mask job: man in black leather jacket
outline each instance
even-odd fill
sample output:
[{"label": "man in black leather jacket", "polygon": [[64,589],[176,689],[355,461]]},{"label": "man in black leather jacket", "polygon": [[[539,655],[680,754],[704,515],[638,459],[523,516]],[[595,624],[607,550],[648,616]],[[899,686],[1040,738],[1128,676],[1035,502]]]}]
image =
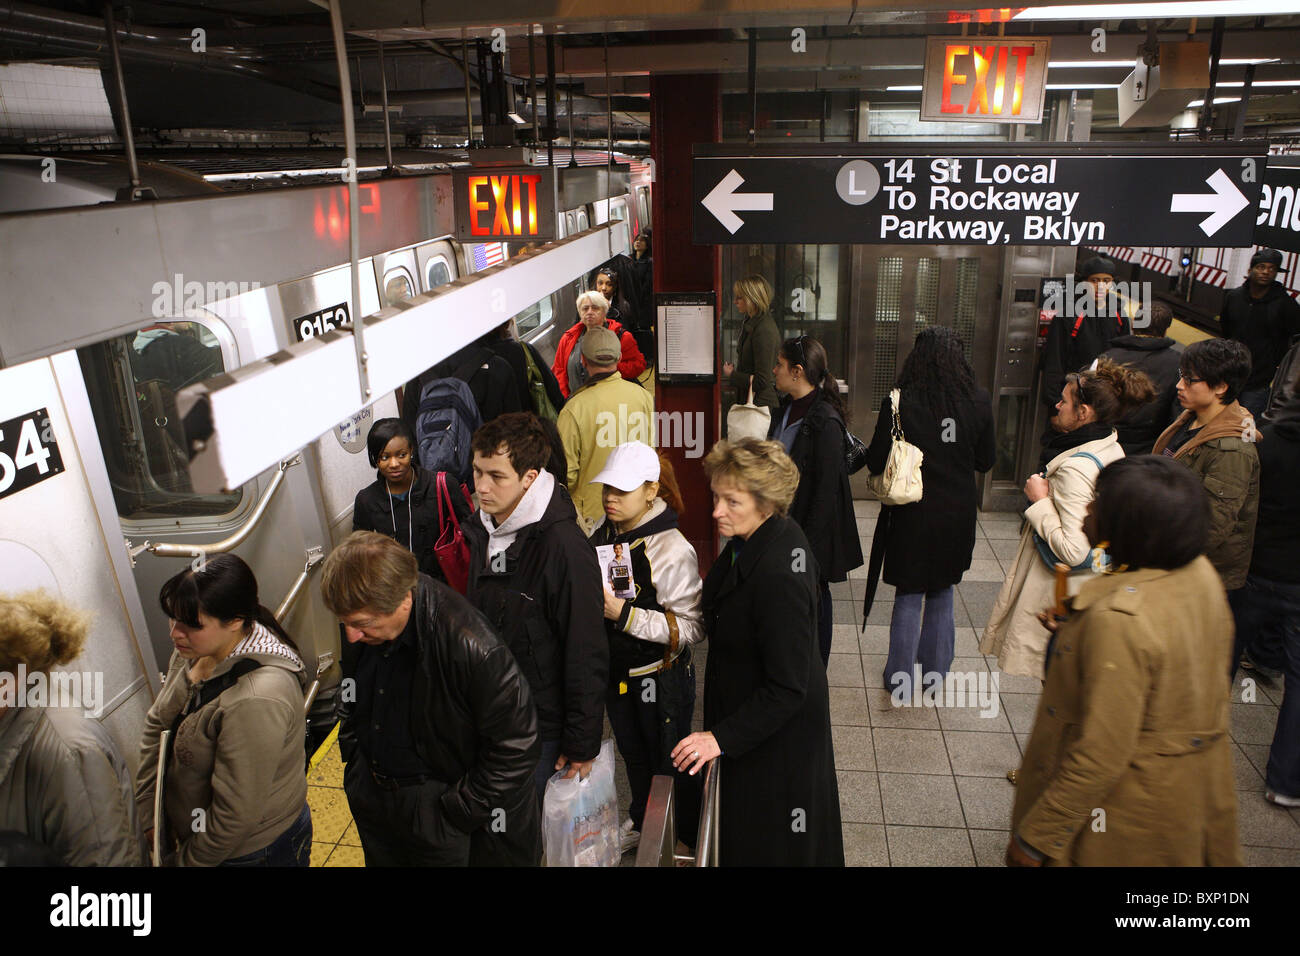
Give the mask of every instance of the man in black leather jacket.
[{"label": "man in black leather jacket", "polygon": [[354,532],[327,558],[322,573],[322,597],[343,625],[349,643],[361,646],[346,675],[339,743],[346,765],[344,785],[368,865],[537,865],[541,855],[540,818],[531,782],[540,751],[531,691],[508,648],[498,640],[483,617],[456,592],[418,572],[415,556],[392,540],[375,532]]}]

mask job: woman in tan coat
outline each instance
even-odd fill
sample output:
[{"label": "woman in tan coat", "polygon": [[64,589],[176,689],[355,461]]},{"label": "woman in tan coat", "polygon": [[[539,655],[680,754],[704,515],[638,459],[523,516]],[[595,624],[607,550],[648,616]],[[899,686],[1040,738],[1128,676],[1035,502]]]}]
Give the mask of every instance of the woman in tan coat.
[{"label": "woman in tan coat", "polygon": [[1204,551],[1209,529],[1209,502],[1197,477],[1177,463],[1154,456],[1140,456],[1113,464],[1102,472],[1084,525],[1090,540],[1107,547],[1118,573],[1097,576],[1084,585],[1050,643],[1046,683],[1020,771],[1007,856],[1008,865],[1169,866],[1241,866],[1236,824],[1236,798],[1229,737],[1230,688],[1222,674],[1232,643],[1231,615],[1224,590]]},{"label": "woman in tan coat", "polygon": [[1031,504],[1024,513],[1027,522],[1013,568],[1003,584],[980,643],[981,653],[997,655],[999,668],[1005,673],[1041,679],[1048,636],[1036,616],[1054,601],[1054,575],[1048,557],[1077,569],[1070,575],[1069,594],[1075,594],[1089,576],[1091,547],[1081,525],[1100,470],[1125,455],[1111,423],[1154,397],[1154,388],[1145,373],[1101,359],[1093,369],[1068,375],[1063,395],[1051,424],[1058,434],[1048,450],[1059,452],[1046,463],[1045,473],[1029,476],[1024,489]]}]

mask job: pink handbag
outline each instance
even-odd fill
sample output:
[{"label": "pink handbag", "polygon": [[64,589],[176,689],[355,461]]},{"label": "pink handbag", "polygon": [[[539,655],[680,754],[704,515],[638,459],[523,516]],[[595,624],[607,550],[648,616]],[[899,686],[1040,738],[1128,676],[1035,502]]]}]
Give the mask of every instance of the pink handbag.
[{"label": "pink handbag", "polygon": [[[448,487],[446,471],[437,474],[437,490],[439,521],[439,535],[434,547],[435,556],[449,586],[462,595],[466,594],[470,567],[470,548],[464,537],[453,507],[451,493]],[[461,484],[460,488],[472,510],[472,499],[465,487]]]}]

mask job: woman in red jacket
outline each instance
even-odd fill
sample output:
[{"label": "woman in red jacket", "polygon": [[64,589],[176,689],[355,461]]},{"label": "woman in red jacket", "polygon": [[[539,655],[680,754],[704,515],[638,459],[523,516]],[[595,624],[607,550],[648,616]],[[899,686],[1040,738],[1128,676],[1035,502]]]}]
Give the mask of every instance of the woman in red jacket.
[{"label": "woman in red jacket", "polygon": [[618,366],[619,373],[628,380],[635,381],[648,366],[631,333],[625,331],[620,323],[607,318],[609,302],[600,292],[589,291],[579,296],[576,302],[580,320],[563,335],[558,344],[552,369],[566,399],[586,382],[586,371],[580,360],[580,340],[587,330],[606,326],[618,336],[621,344],[621,356]]}]

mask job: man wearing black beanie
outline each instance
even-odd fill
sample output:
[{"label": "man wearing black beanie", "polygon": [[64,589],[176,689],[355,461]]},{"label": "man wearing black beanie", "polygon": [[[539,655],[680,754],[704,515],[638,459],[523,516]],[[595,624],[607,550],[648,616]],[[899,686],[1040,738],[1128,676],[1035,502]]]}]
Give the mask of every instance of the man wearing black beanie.
[{"label": "man wearing black beanie", "polygon": [[1115,263],[1103,257],[1092,257],[1084,262],[1079,271],[1081,281],[1092,287],[1093,297],[1082,310],[1076,309],[1077,302],[1069,301],[1066,308],[1052,319],[1043,356],[1042,401],[1054,410],[1061,399],[1066,375],[1086,367],[1111,345],[1112,340],[1131,331],[1129,321],[1116,311],[1111,293],[1116,269]]},{"label": "man wearing black beanie", "polygon": [[1250,350],[1252,361],[1251,372],[1238,400],[1258,419],[1267,405],[1270,385],[1291,338],[1300,333],[1300,307],[1276,277],[1283,270],[1281,253],[1272,249],[1258,249],[1252,257],[1247,281],[1226,293],[1221,311],[1220,321],[1224,337],[1242,342]]}]

